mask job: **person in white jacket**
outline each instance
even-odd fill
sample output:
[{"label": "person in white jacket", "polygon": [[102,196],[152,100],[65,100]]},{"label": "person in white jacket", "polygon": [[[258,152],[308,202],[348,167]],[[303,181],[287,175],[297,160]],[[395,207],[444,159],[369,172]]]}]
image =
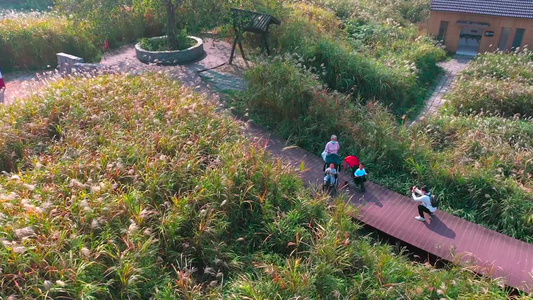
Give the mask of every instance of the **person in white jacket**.
[{"label": "person in white jacket", "polygon": [[[425,221],[424,214],[424,212],[429,214],[432,215],[436,212],[437,208],[432,206],[431,203],[431,196],[429,192],[428,186],[424,186],[420,189],[417,188],[417,186],[413,186],[412,191],[412,196],[414,200],[418,202],[422,202],[422,205],[419,205],[418,208],[419,216],[414,217],[420,221]],[[421,196],[416,196],[419,195]]]}]

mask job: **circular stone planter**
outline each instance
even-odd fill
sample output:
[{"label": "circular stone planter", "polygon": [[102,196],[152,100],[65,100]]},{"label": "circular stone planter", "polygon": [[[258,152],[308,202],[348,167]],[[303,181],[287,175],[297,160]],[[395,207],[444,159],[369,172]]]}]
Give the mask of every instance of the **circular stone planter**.
[{"label": "circular stone planter", "polygon": [[[204,56],[205,52],[204,53],[203,43],[202,39],[192,36],[187,36],[191,39],[195,40],[196,44],[188,48],[183,50],[169,51],[150,51],[142,49],[139,42],[135,45],[136,55],[138,59],[142,62],[147,63],[170,64],[181,64],[198,60]],[[162,39],[167,37],[165,36],[150,38],[151,40],[158,39]]]}]

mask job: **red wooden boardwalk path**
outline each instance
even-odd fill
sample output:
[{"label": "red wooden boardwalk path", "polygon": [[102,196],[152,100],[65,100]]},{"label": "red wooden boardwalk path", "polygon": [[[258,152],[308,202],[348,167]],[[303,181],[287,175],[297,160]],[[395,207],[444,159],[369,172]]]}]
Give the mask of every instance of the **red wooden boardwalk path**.
[{"label": "red wooden boardwalk path", "polygon": [[[350,201],[361,208],[357,219],[397,239],[449,261],[466,265],[472,265],[477,272],[495,278],[503,278],[508,285],[528,292],[533,291],[533,245],[513,238],[441,211],[437,211],[436,215],[423,222],[418,221],[414,218],[417,214],[417,203],[410,198],[375,184],[367,182],[365,193],[354,191],[349,174],[342,173],[341,182],[350,181],[351,185],[347,192],[351,196]],[[321,158],[298,147],[287,147],[286,142],[269,134],[264,130],[254,125],[250,125],[247,133],[264,140],[268,150],[275,156],[282,158],[297,168],[304,162],[309,170],[302,173],[302,178],[310,183],[321,184],[323,176],[322,168],[323,162]]]}]

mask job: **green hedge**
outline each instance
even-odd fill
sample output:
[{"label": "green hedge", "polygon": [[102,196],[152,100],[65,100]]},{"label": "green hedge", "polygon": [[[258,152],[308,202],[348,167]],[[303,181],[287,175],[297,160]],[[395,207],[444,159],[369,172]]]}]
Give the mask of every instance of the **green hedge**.
[{"label": "green hedge", "polygon": [[97,48],[86,31],[81,28],[76,28],[73,23],[62,17],[53,14],[45,13],[31,13],[29,14],[21,14],[0,20],[0,51],[2,54],[0,57],[0,65],[4,71],[9,71],[15,69],[32,69],[45,68],[47,65],[55,67],[57,63],[56,53],[63,52],[82,57],[88,61],[93,61],[97,60],[100,54],[100,49]]}]

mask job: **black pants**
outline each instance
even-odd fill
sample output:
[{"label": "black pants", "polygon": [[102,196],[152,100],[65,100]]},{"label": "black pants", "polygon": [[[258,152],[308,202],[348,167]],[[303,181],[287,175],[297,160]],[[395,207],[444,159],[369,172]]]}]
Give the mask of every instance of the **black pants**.
[{"label": "black pants", "polygon": [[418,210],[420,217],[424,218],[424,214],[423,213],[425,212],[431,214],[430,210],[426,207],[423,205],[419,205],[418,208]]},{"label": "black pants", "polygon": [[354,181],[355,185],[362,184],[366,181],[366,176],[355,177],[354,175]]}]

